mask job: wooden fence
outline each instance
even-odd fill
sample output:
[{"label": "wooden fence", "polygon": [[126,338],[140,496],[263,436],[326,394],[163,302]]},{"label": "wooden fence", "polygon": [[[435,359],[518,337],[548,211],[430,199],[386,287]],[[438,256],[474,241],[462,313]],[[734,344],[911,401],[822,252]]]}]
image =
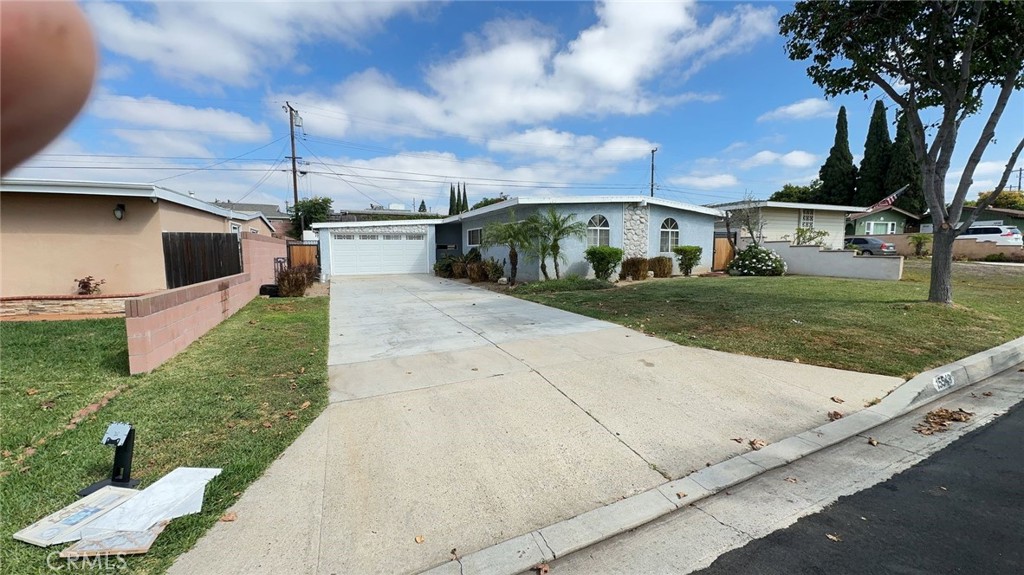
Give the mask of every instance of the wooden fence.
[{"label": "wooden fence", "polygon": [[319,242],[312,242],[289,241],[287,247],[288,267],[295,267],[305,265],[313,265],[320,269],[320,265]]},{"label": "wooden fence", "polygon": [[237,234],[226,233],[163,232],[163,245],[167,290],[242,273],[240,242]]}]

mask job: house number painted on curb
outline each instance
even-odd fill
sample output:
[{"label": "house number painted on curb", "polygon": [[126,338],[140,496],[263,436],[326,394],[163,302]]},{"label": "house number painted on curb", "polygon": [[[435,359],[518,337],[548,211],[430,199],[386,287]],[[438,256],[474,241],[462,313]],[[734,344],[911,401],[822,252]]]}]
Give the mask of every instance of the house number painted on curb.
[{"label": "house number painted on curb", "polygon": [[955,383],[952,373],[948,372],[937,376],[933,379],[933,384],[936,390],[940,392],[953,386]]}]

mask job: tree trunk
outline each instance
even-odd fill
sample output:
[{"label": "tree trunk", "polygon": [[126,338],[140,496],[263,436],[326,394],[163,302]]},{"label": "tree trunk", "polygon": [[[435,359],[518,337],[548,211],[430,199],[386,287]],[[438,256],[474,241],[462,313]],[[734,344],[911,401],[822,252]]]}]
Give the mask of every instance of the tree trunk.
[{"label": "tree trunk", "polygon": [[518,261],[518,254],[516,249],[514,246],[510,246],[509,255],[510,274],[509,281],[509,285],[515,286],[516,281]]},{"label": "tree trunk", "polygon": [[934,228],[932,247],[931,272],[928,302],[940,303],[949,305],[953,303],[952,284],[952,267],[953,245],[956,236],[953,228],[944,226]]},{"label": "tree trunk", "polygon": [[544,259],[541,259],[540,268],[545,281],[547,281],[550,279],[549,276],[547,269],[546,258],[542,258]]},{"label": "tree trunk", "polygon": [[551,249],[556,279],[560,279],[559,257],[560,253],[560,247],[557,243],[553,243]]}]

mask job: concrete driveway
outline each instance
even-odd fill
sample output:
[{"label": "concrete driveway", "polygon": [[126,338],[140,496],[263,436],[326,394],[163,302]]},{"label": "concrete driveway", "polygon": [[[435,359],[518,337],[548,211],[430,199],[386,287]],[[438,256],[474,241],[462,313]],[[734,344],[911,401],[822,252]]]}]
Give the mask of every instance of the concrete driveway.
[{"label": "concrete driveway", "polygon": [[[902,383],[899,379],[768,360],[680,346],[618,326],[432,276],[334,278],[331,288],[330,406],[236,503],[237,522],[218,524],[171,568],[171,573],[414,573],[450,560],[452,550],[465,554],[646,490],[748,450],[732,438],[777,441],[823,424],[830,410],[854,411]],[[829,400],[832,395],[847,400],[841,407]]]}]

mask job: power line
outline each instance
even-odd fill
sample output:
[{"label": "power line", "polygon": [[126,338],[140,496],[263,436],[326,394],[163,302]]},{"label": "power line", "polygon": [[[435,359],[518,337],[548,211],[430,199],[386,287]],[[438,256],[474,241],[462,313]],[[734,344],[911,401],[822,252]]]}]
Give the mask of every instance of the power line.
[{"label": "power line", "polygon": [[263,149],[283,139],[283,137],[269,143],[239,155],[234,158],[223,160],[202,168],[198,168],[176,175],[154,180],[150,183],[155,183],[175,178],[202,170],[207,170],[214,167],[243,157],[252,153]]}]

